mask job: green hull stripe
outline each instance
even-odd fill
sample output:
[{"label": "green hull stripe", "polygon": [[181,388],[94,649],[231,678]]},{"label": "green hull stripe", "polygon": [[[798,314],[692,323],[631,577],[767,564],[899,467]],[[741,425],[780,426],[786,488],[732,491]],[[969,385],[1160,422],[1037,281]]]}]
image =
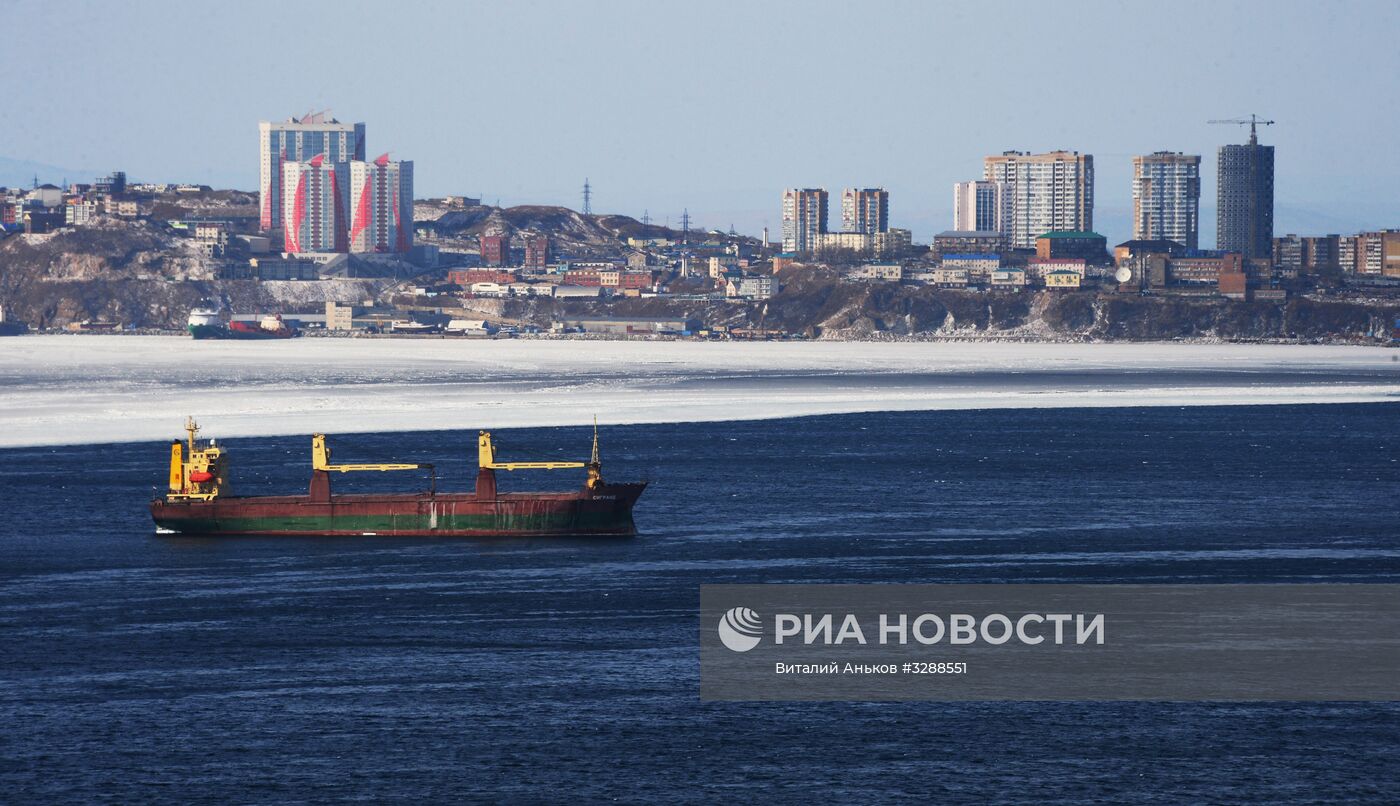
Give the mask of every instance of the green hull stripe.
[{"label": "green hull stripe", "polygon": [[185,534],[277,532],[281,533],[370,532],[382,533],[407,532],[426,534],[445,532],[533,533],[630,532],[635,528],[629,513],[594,513],[438,515],[434,524],[429,516],[415,513],[399,515],[341,515],[223,518],[156,518],[157,526]]}]

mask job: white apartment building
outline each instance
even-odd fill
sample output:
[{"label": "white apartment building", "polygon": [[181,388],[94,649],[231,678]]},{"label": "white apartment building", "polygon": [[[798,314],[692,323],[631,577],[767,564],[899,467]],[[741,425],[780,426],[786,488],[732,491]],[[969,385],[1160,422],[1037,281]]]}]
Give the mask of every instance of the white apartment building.
[{"label": "white apartment building", "polygon": [[263,230],[269,230],[281,225],[283,218],[282,204],[285,198],[282,186],[283,162],[306,162],[323,153],[327,161],[339,164],[365,159],[365,123],[344,124],[319,112],[281,122],[259,122],[260,181],[260,225]]},{"label": "white apartment building", "polygon": [[1137,240],[1170,240],[1195,250],[1199,244],[1200,156],[1162,151],[1133,158],[1134,173],[1133,186],[1134,215],[1133,238]]},{"label": "white apartment building", "polygon": [[954,231],[975,231],[1008,233],[1011,210],[1006,198],[1009,188],[1008,183],[984,180],[954,183]]},{"label": "white apartment building", "polygon": [[1091,231],[1093,227],[1093,160],[1091,155],[1062,151],[1039,154],[1008,151],[998,155],[984,158],[984,180],[1008,185],[1005,197],[1009,209],[1008,240],[1011,248],[1034,248],[1037,236],[1053,231]]}]

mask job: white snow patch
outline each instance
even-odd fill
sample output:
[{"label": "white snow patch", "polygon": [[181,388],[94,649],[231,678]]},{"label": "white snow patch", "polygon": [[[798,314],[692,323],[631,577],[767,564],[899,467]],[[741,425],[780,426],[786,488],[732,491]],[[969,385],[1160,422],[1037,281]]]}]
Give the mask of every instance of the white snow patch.
[{"label": "white snow patch", "polygon": [[47,335],[0,339],[0,447],[170,439],[190,413],[215,437],[432,429],[492,428],[587,424],[596,413],[603,424],[751,419],[869,411],[1057,407],[1167,406],[1400,401],[1399,353],[1380,347],[1254,345],[929,343],[738,343],[532,340],[482,341],[307,338],[273,342],[193,341],[186,337]]}]

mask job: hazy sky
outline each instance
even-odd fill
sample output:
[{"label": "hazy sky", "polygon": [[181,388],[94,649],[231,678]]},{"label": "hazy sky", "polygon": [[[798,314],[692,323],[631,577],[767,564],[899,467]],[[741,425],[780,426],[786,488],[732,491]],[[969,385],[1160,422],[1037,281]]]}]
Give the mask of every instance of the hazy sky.
[{"label": "hazy sky", "polygon": [[125,169],[134,179],[180,180],[256,189],[256,123],[328,107],[342,121],[365,121],[369,151],[414,160],[418,196],[464,193],[506,203],[579,204],[585,176],[595,187],[594,210],[677,221],[686,206],[697,226],[778,231],[781,189],[793,186],[885,186],[891,192],[892,225],[911,228],[920,242],[951,225],[951,183],[981,176],[982,156],[1007,150],[1075,149],[1095,155],[1097,228],[1114,242],[1129,236],[1131,155],[1166,149],[1203,155],[1202,245],[1214,242],[1215,147],[1245,139],[1245,131],[1204,121],[1258,113],[1278,121],[1260,139],[1277,147],[1277,232],[1321,233],[1400,224],[1400,51],[1398,2],[832,2],[352,2],[0,2],[0,63],[7,89],[0,104],[0,157],[74,169]]}]

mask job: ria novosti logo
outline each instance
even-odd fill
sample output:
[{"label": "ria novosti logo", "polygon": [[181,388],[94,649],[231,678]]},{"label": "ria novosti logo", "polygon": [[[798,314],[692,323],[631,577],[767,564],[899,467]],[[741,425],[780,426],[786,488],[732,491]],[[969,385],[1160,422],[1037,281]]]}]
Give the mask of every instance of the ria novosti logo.
[{"label": "ria novosti logo", "polygon": [[762,635],[762,625],[759,615],[751,609],[744,607],[733,607],[720,618],[717,629],[719,637],[725,647],[735,652],[746,652],[756,647],[760,642]]}]

